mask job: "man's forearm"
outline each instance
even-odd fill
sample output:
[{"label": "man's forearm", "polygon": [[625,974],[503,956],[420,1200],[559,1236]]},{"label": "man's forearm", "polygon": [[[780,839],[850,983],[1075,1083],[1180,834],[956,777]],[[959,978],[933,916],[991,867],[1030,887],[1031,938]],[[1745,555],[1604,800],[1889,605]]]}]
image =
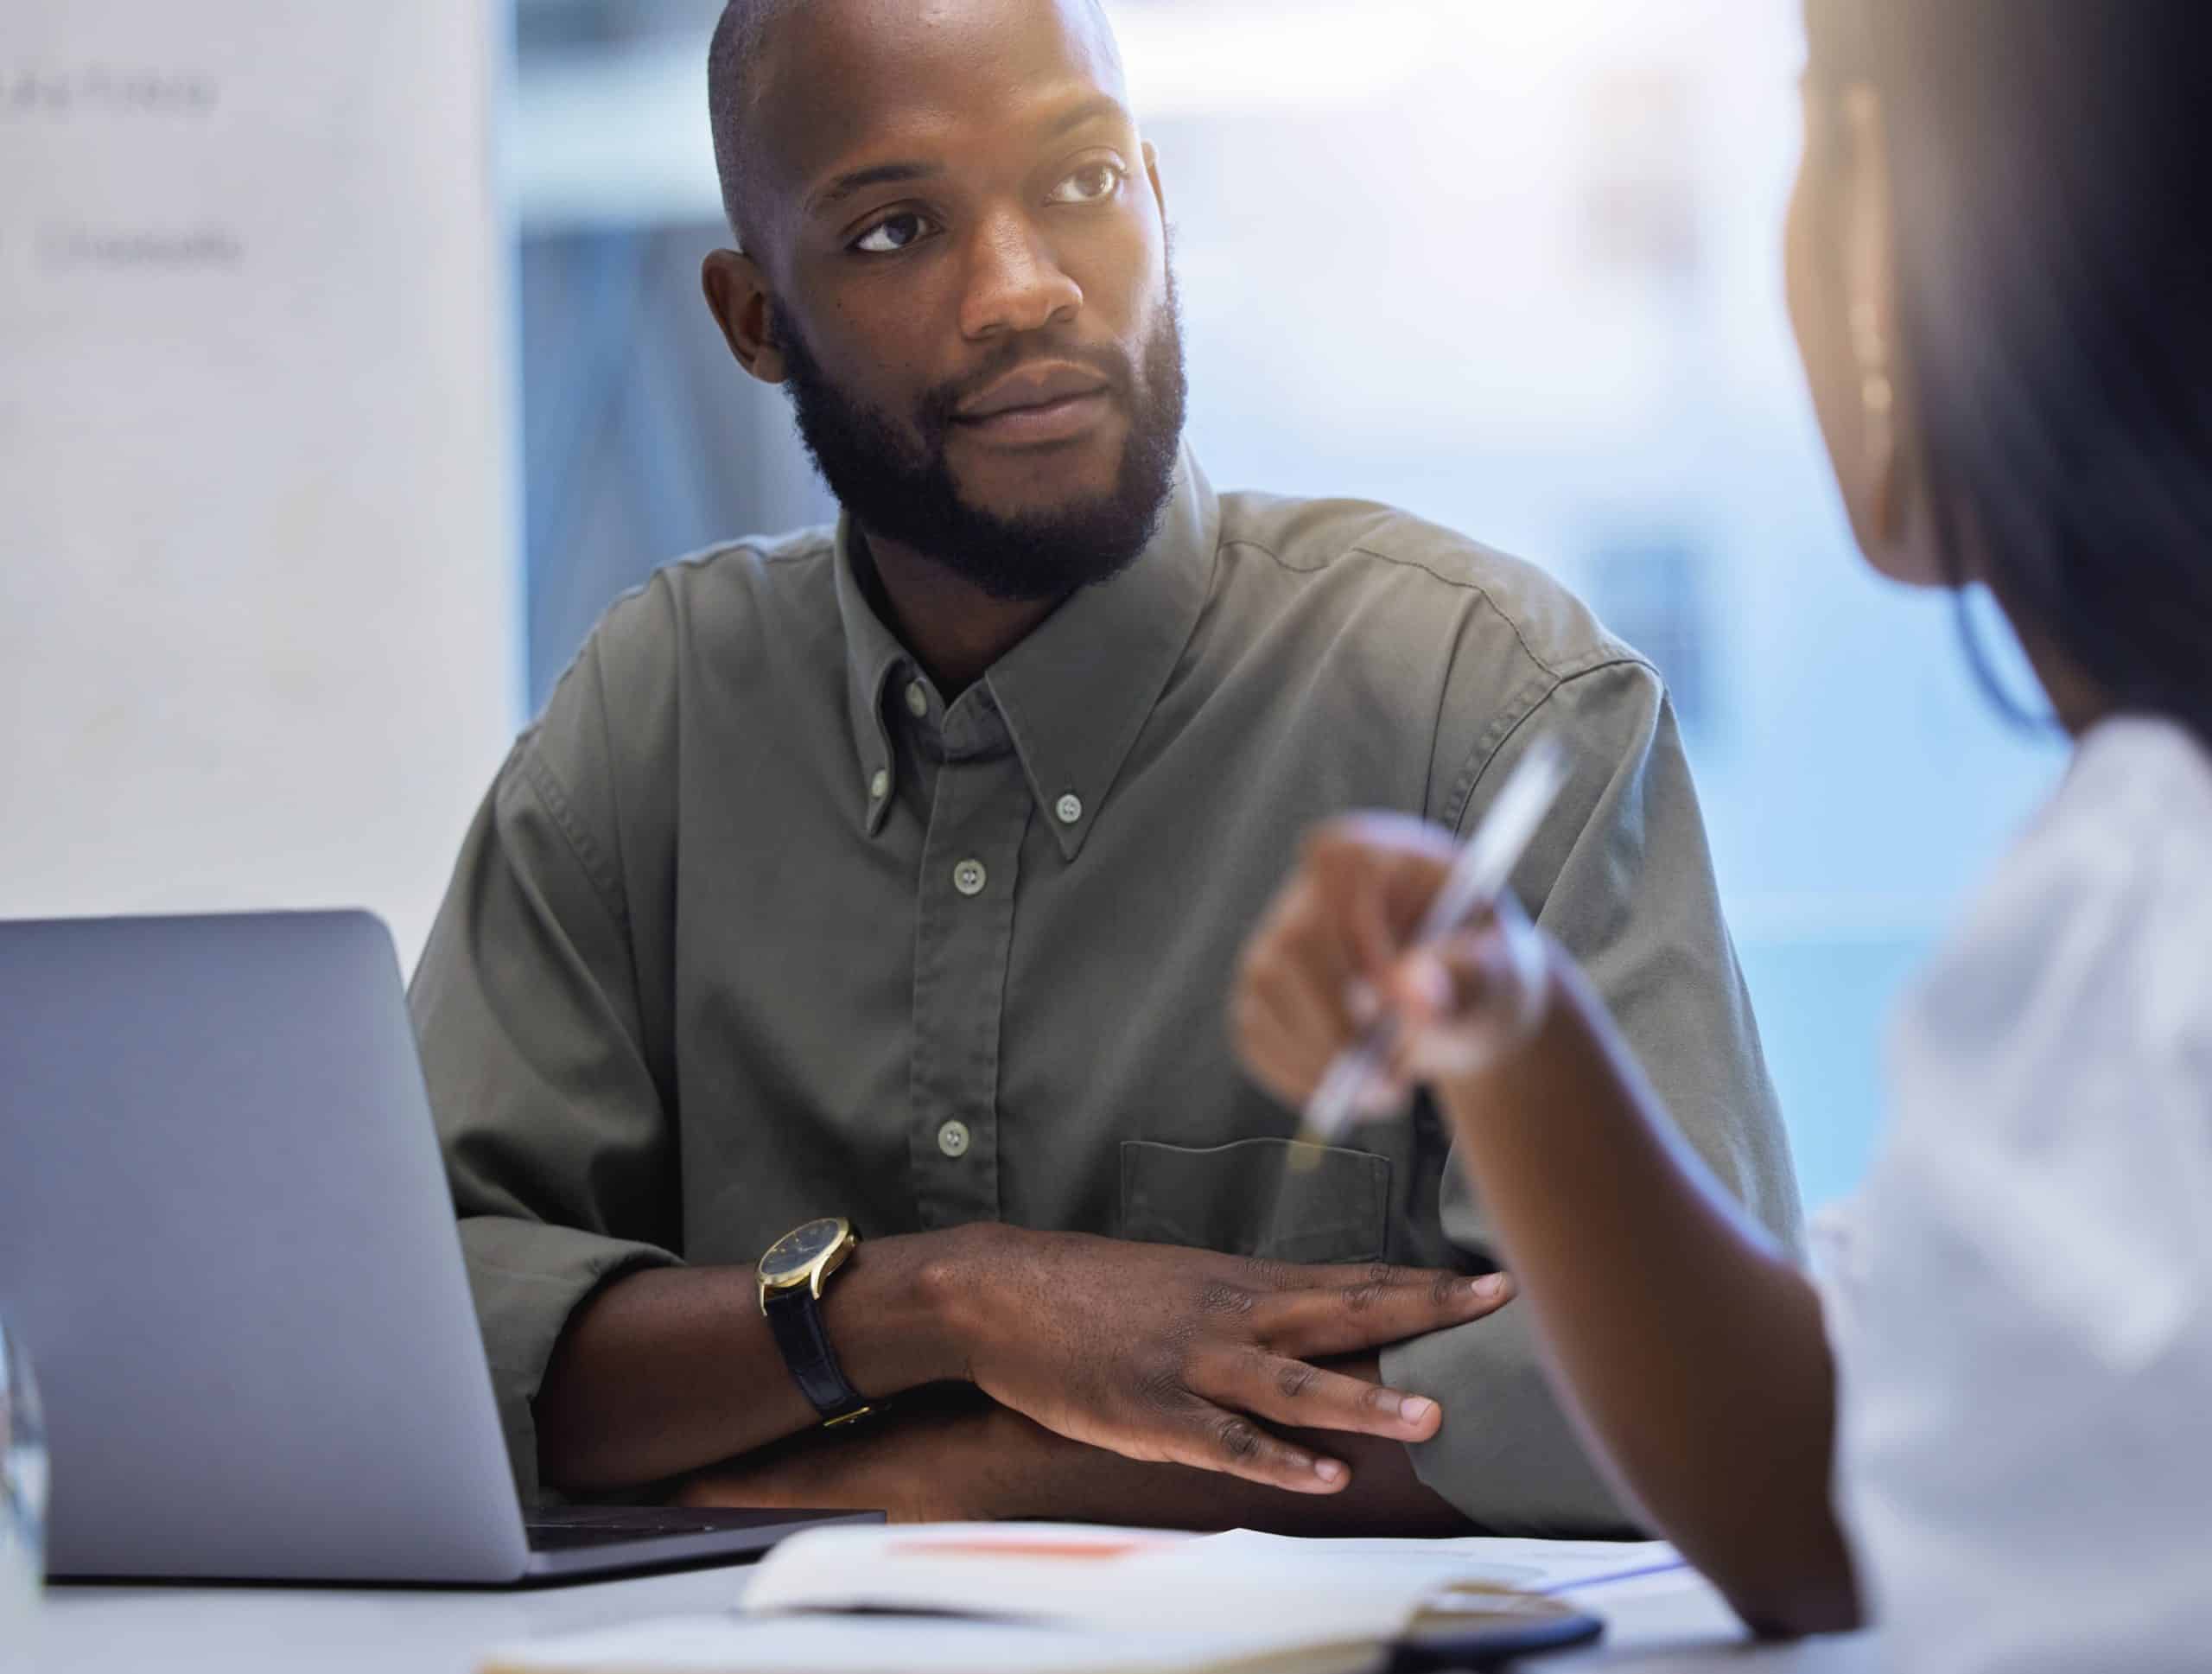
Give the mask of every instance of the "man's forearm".
[{"label": "man's forearm", "polygon": [[[1440,1536],[1476,1532],[1464,1515],[1421,1482],[1402,1443],[1338,1433],[1298,1435],[1308,1445],[1329,1449],[1352,1468],[1348,1486],[1326,1496],[1294,1493],[1201,1469],[1135,1461],[1062,1437],[964,1389],[931,1391],[860,1429],[804,1436],[692,1478],[677,1497],[689,1505],[882,1510],[896,1521],[1039,1518],[1215,1531],[1242,1526],[1299,1535]],[[1370,1358],[1338,1368],[1372,1379],[1376,1363]]]},{"label": "man's forearm", "polygon": [[[875,1401],[930,1384],[963,1382],[1073,1441],[1139,1460],[1168,1460],[1312,1496],[1333,1496],[1346,1479],[1339,1438],[1363,1434],[1395,1443],[1428,1440],[1442,1418],[1437,1404],[1317,1364],[1484,1317],[1510,1299],[1506,1280],[1390,1267],[1294,1266],[1188,1249],[982,1224],[863,1245],[823,1295],[823,1326],[850,1383]],[[748,1453],[812,1425],[817,1417],[785,1368],[747,1270],[653,1270],[619,1279],[578,1309],[552,1355],[534,1407],[541,1476],[560,1488],[597,1492],[662,1481]],[[1284,1430],[1325,1429],[1313,1443],[1286,1440]]]},{"label": "man's forearm", "polygon": [[[548,1484],[571,1492],[601,1492],[662,1480],[746,1453],[815,1425],[818,1416],[789,1375],[759,1302],[756,1276],[749,1268],[647,1270],[617,1280],[577,1310],[555,1352],[536,1403],[541,1474]],[[963,1373],[957,1346],[937,1299],[936,1267],[950,1260],[962,1233],[957,1231],[868,1241],[858,1248],[823,1297],[824,1323],[847,1378],[862,1395],[878,1399]]]}]

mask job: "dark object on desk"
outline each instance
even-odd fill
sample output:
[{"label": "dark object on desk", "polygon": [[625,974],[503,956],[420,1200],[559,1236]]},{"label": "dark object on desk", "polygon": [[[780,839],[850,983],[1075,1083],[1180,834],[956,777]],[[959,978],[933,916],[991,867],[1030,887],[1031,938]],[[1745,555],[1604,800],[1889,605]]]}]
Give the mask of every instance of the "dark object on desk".
[{"label": "dark object on desk", "polygon": [[1603,1637],[1603,1621],[1549,1597],[1499,1590],[1487,1608],[1482,1597],[1492,1589],[1470,1588],[1461,1590],[1478,1607],[1424,1613],[1395,1650],[1388,1674],[1445,1674],[1445,1671],[1465,1671],[1470,1674],[1501,1669],[1516,1659],[1544,1652],[1586,1645]]},{"label": "dark object on desk", "polygon": [[524,1523],[531,1561],[520,1584],[529,1585],[708,1566],[760,1556],[781,1540],[806,1528],[835,1524],[881,1522],[879,1513],[648,1507],[586,1506],[543,1510],[528,1514]]},{"label": "dark object on desk", "polygon": [[577,1508],[524,1531],[391,941],[367,914],[324,913],[0,924],[0,1296],[41,1357],[54,1487],[47,1551],[54,1577],[495,1587],[737,1561],[823,1522],[880,1522],[879,1514]]}]

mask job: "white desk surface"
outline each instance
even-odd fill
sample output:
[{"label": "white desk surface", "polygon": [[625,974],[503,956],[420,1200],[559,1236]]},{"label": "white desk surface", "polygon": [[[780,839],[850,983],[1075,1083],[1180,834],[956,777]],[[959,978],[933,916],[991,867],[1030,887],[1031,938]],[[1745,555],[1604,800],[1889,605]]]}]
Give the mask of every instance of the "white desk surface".
[{"label": "white desk surface", "polygon": [[[0,1669],[27,1674],[474,1674],[477,1654],[493,1645],[620,1625],[628,1620],[727,1609],[739,1599],[747,1571],[741,1568],[525,1592],[487,1594],[266,1589],[63,1588],[51,1591],[24,1647],[0,1645]],[[1609,1618],[1607,1644],[1591,1652],[1530,1662],[1529,1670],[1633,1669],[1639,1674],[1685,1674],[1723,1668],[1733,1674],[1868,1674],[1879,1664],[1874,1639],[1866,1636],[1753,1650],[1713,1592],[1686,1572],[1596,1588],[1584,1602]]]}]

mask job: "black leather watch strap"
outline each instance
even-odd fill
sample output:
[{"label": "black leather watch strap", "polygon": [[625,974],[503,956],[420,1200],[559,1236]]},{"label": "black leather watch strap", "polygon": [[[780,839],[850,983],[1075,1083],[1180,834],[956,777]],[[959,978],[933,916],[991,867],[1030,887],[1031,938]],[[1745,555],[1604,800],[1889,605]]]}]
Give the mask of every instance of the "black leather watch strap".
[{"label": "black leather watch strap", "polygon": [[771,1295],[764,1309],[779,1349],[794,1381],[827,1423],[855,1416],[870,1405],[846,1379],[826,1335],[819,1304],[808,1288],[802,1286]]}]

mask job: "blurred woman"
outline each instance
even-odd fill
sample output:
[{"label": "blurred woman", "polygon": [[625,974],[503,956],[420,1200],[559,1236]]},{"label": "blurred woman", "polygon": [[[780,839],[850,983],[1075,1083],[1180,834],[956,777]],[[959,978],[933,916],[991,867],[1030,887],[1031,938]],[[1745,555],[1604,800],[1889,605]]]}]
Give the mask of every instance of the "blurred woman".
[{"label": "blurred woman", "polygon": [[[1394,1006],[1403,1025],[1402,1080],[1428,1084],[1445,1111],[1584,1433],[1623,1491],[1763,1632],[1811,1632],[1880,1618],[1895,1664],[1940,1670],[2201,1666],[2212,1644],[2212,6],[2204,0],[1810,0],[1803,161],[1786,236],[1791,312],[1815,408],[1859,547],[1878,571],[1917,586],[1986,586],[2013,627],[2075,750],[2067,778],[1907,1001],[1892,1043],[1892,1127],[1862,1196],[1836,1221],[1817,1287],[1715,1187],[1671,1130],[1578,972],[1510,911],[1430,955],[1403,945],[1452,857],[1442,832],[1357,819],[1321,831],[1247,952],[1234,1019],[1247,1065],[1283,1099],[1302,1104],[1360,1012]],[[1897,820],[1940,822],[1942,809],[1897,805]]]}]

